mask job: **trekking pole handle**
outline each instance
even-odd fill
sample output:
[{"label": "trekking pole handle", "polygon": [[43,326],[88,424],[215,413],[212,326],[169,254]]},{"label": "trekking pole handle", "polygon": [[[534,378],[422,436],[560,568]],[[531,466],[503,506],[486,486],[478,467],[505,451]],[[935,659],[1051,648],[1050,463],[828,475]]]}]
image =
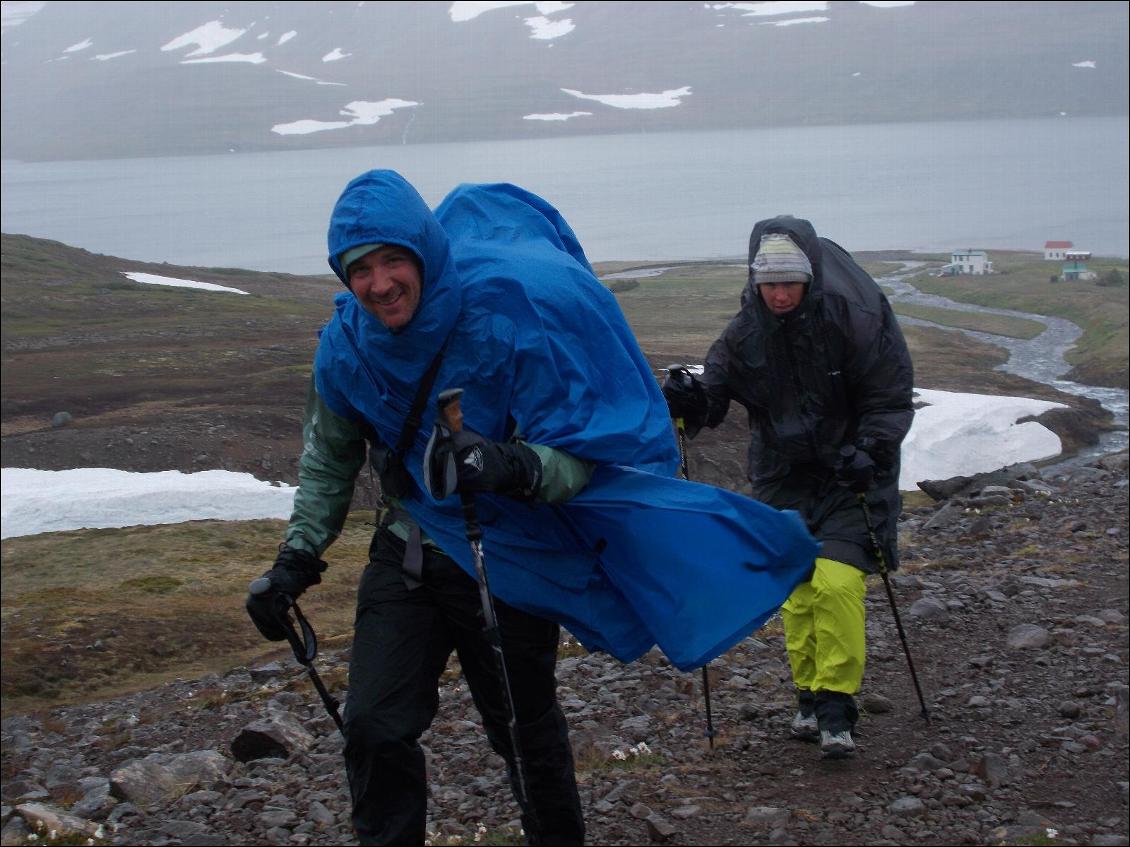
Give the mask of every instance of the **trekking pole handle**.
[{"label": "trekking pole handle", "polygon": [[693,378],[687,365],[672,365],[667,368],[670,377],[684,387],[691,387],[693,384]]},{"label": "trekking pole handle", "polygon": [[[453,388],[442,391],[437,397],[438,410],[445,420],[449,431],[453,434],[461,432],[463,428],[463,415],[461,407],[462,388]],[[482,532],[476,517],[474,495],[460,486],[459,493],[468,539],[477,543],[482,537]]]},{"label": "trekking pole handle", "polygon": [[441,392],[437,398],[439,409],[452,433],[457,433],[463,430],[463,414],[461,408],[461,399],[463,392],[463,388],[452,388]]}]

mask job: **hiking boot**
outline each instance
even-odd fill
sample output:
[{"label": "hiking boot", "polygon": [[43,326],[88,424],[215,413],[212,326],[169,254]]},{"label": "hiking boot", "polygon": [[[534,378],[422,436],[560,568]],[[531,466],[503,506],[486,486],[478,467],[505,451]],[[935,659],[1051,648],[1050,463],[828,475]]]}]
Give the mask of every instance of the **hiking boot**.
[{"label": "hiking boot", "polygon": [[854,757],[856,750],[855,744],[850,731],[845,729],[839,732],[833,732],[826,730],[820,730],[820,746],[822,757],[830,759],[840,759]]},{"label": "hiking boot", "polygon": [[790,728],[790,734],[792,738],[804,741],[813,742],[820,740],[820,732],[816,715],[812,713],[806,715],[802,710],[798,710],[791,723]]}]

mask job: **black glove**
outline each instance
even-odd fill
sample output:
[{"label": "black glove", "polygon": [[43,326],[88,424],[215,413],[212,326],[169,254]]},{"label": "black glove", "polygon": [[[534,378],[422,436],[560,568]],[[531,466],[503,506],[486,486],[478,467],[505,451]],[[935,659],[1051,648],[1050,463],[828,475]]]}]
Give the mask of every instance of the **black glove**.
[{"label": "black glove", "polygon": [[688,436],[693,438],[705,423],[708,409],[708,401],[704,387],[684,365],[673,365],[668,368],[668,373],[661,388],[672,418],[683,419]]},{"label": "black glove", "polygon": [[[321,574],[328,566],[314,554],[283,545],[273,567],[253,583],[245,604],[248,613],[260,633],[268,640],[279,641],[286,639],[285,623],[290,606],[307,588],[321,582]],[[270,584],[265,587],[263,580]]]},{"label": "black glove", "polygon": [[490,441],[472,430],[463,429],[431,444],[427,453],[428,466],[424,469],[428,475],[432,494],[437,500],[449,496],[457,487],[470,492],[492,492],[524,500],[533,499],[541,484],[542,468],[540,459],[533,450],[521,443],[503,443]]},{"label": "black glove", "polygon": [[852,445],[846,445],[840,449],[840,463],[836,470],[836,476],[839,483],[857,494],[866,492],[873,486],[876,468],[874,461],[867,452]]}]

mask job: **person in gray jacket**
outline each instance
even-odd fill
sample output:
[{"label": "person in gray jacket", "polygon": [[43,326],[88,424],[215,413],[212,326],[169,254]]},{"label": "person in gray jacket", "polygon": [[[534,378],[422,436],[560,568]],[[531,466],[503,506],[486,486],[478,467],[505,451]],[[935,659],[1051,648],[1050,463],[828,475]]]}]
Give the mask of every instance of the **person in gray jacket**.
[{"label": "person in gray jacket", "polygon": [[757,222],[750,237],[748,282],[741,295],[741,308],[709,350],[701,379],[668,379],[662,387],[673,417],[684,419],[691,437],[703,426],[715,427],[724,419],[732,399],[747,409],[750,431],[747,469],[754,497],[777,508],[799,511],[822,546],[809,580],[799,585],[780,610],[799,708],[789,729],[793,737],[819,742],[824,757],[840,758],[855,755],[853,732],[858,715],[853,697],[861,686],[865,661],[865,576],[881,566],[869,530],[865,501],[887,569],[897,568],[896,521],[902,503],[898,488],[900,446],[913,421],[913,370],[910,354],[890,305],[877,284],[840,245],[817,235],[810,222],[787,215]]}]

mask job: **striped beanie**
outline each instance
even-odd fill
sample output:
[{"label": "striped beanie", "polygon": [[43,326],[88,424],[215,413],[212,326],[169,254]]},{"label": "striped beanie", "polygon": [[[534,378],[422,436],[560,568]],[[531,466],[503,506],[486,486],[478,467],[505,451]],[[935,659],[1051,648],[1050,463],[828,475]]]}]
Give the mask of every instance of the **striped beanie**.
[{"label": "striped beanie", "polygon": [[807,256],[786,233],[771,233],[762,236],[759,248],[750,265],[750,269],[754,284],[771,283],[811,282],[813,276],[811,264]]}]

